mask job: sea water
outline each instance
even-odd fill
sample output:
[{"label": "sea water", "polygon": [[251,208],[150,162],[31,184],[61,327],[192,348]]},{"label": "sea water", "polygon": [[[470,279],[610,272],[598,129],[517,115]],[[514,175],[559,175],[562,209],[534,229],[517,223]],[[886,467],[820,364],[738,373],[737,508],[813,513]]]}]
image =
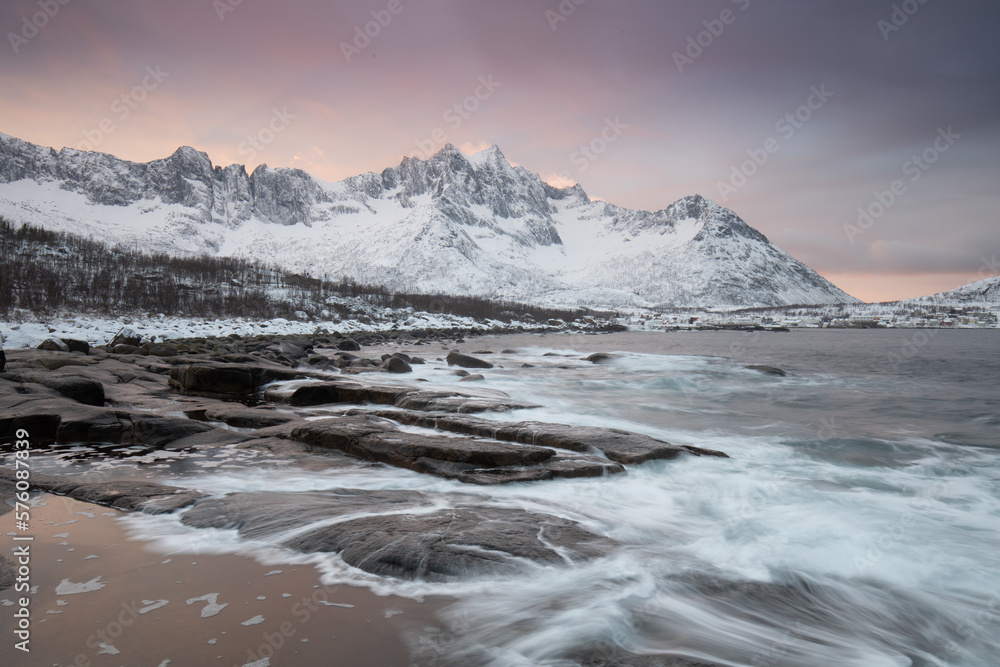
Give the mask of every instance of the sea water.
[{"label": "sea water", "polygon": [[[236,491],[302,491],[341,488],[409,489],[439,496],[444,507],[455,492],[477,495],[480,502],[572,519],[618,544],[606,558],[544,567],[528,566],[517,576],[431,584],[378,577],[345,565],[336,555],[297,555],[277,547],[282,535],[246,542],[233,531],[188,529],[175,517],[130,516],[132,534],[164,550],[244,551],[265,559],[313,563],[328,583],[354,584],[412,597],[443,594],[453,600],[440,619],[449,632],[413,636],[414,664],[573,665],[572,655],[594,648],[697,659],[722,665],[772,666],[833,665],[866,667],[944,665],[988,667],[1000,664],[1000,332],[974,330],[803,330],[786,333],[697,332],[524,336],[479,339],[462,346],[465,353],[491,349],[496,368],[484,371],[486,382],[460,384],[429,346],[414,349],[432,362],[414,371],[430,385],[506,394],[544,407],[488,416],[497,420],[532,420],[623,428],[681,444],[726,451],[731,459],[687,456],[629,467],[626,475],[477,487],[382,465],[311,471],[292,466],[262,468],[240,458],[209,462],[197,474],[166,468],[156,474],[164,481],[218,495]],[[600,365],[581,359],[598,350],[613,357]],[[785,377],[746,368],[761,364],[779,367]]]}]

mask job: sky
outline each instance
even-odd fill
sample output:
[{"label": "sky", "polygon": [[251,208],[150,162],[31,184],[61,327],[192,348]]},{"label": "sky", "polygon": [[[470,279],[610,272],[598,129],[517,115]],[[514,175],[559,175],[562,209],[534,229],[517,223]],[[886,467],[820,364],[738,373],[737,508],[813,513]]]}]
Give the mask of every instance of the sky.
[{"label": "sky", "polygon": [[328,181],[396,165],[406,156],[428,157],[449,142],[469,153],[496,144],[508,158],[557,185],[580,183],[590,195],[625,207],[657,210],[695,192],[731,209],[779,246],[851,294],[870,302],[925,295],[1000,274],[1000,39],[1000,5],[986,0],[333,0],[171,0],[5,0],[0,8],[0,131],[43,146],[96,150],[139,162],[163,158],[184,144],[206,152],[215,164],[300,168]]}]

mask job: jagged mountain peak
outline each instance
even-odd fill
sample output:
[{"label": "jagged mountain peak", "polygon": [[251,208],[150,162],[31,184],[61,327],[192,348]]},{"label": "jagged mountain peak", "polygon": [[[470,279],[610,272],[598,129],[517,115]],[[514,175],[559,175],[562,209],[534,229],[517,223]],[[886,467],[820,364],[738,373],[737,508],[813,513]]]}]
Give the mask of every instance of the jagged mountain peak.
[{"label": "jagged mountain peak", "polygon": [[179,146],[170,157],[179,159],[204,161],[211,164],[211,161],[207,153],[198,150],[190,146]]},{"label": "jagged mountain peak", "polygon": [[469,156],[449,144],[427,159],[406,157],[396,166],[328,183],[296,168],[272,168],[262,163],[249,175],[243,165],[213,166],[206,153],[184,146],[168,157],[146,163],[128,162],[107,154],[66,149],[59,152],[0,135],[0,216],[57,229],[85,233],[112,242],[140,242],[149,250],[177,254],[210,253],[247,256],[275,263],[289,270],[380,285],[398,291],[470,294],[549,304],[607,307],[659,304],[708,307],[847,302],[854,300],[770,243],[734,213],[699,195],[687,196],[656,212],[631,210],[604,201],[591,201],[581,186],[555,187],[522,166],[513,167],[496,145]]}]

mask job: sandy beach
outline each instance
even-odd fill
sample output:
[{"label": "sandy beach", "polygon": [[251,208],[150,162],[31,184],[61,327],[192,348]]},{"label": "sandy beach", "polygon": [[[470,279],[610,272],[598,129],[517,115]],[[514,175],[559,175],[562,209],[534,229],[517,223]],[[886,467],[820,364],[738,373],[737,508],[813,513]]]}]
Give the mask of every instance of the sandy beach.
[{"label": "sandy beach", "polygon": [[[0,664],[29,666],[146,665],[251,665],[357,665],[404,666],[410,664],[409,651],[400,636],[428,619],[434,602],[420,603],[400,597],[380,597],[363,588],[321,585],[318,572],[308,565],[279,566],[263,565],[247,557],[157,553],[147,543],[131,540],[118,518],[127,513],[46,493],[32,510],[31,609],[32,616],[30,654],[15,649],[13,631],[14,588],[0,592],[0,637]],[[0,543],[5,555],[16,545],[6,529]],[[13,527],[13,513],[0,516],[5,528]]]}]

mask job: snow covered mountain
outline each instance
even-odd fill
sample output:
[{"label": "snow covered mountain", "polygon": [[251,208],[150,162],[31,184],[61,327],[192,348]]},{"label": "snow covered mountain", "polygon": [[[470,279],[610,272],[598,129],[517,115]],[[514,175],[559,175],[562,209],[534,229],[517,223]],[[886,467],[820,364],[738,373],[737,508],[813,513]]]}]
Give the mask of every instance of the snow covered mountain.
[{"label": "snow covered mountain", "polygon": [[272,169],[263,164],[248,175],[243,165],[213,166],[206,154],[184,146],[167,158],[146,163],[128,162],[107,154],[44,148],[0,133],[0,214],[10,219],[171,254],[207,253],[257,258],[294,271],[385,286],[394,291],[480,295],[541,304],[601,307],[664,305],[708,307],[856,303],[854,299],[774,245],[732,212],[696,194],[657,212],[637,211],[590,199],[580,186],[556,189],[522,167],[512,167],[496,146],[468,157],[449,145],[426,161],[408,157],[398,166],[332,183],[321,181],[298,169]]},{"label": "snow covered mountain", "polygon": [[990,277],[955,289],[927,296],[903,300],[896,303],[903,304],[926,305],[984,306],[996,308],[1000,305],[1000,277]]}]

